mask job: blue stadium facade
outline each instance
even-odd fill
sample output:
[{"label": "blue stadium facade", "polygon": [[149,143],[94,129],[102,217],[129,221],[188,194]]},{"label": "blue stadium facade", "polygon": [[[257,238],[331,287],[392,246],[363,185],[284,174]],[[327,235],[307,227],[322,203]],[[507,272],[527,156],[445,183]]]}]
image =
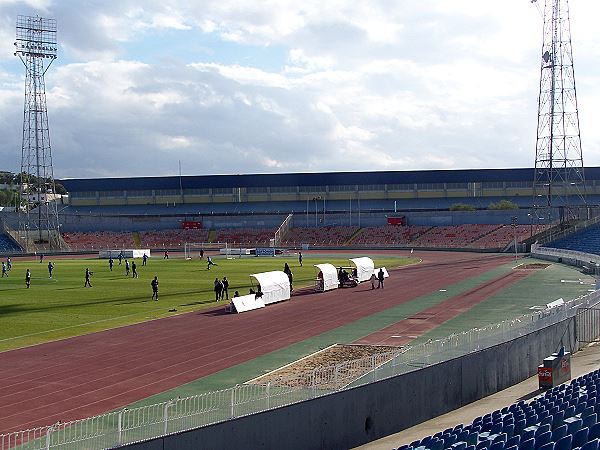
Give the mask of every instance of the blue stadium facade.
[{"label": "blue stadium facade", "polygon": [[[344,212],[360,208],[364,211],[399,211],[448,209],[454,203],[467,203],[484,210],[490,203],[506,198],[525,208],[532,205],[534,171],[530,168],[511,169],[489,169],[306,173],[148,177],[124,178],[68,179],[60,180],[69,192],[68,202],[74,213],[78,210],[93,211],[97,209],[107,212],[112,210],[115,214],[184,213],[298,213],[325,209],[329,212]],[[587,194],[592,205],[600,200],[600,167],[585,168]]]}]

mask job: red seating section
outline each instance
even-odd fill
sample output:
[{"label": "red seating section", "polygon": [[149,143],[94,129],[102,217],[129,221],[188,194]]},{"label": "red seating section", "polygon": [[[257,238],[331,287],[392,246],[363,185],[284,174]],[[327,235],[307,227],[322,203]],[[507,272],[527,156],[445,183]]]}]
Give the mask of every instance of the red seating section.
[{"label": "red seating section", "polygon": [[183,248],[185,243],[199,243],[208,242],[209,236],[209,230],[205,229],[177,229],[175,230],[147,231],[140,232],[140,244],[141,248],[169,248],[171,249],[180,247]]},{"label": "red seating section", "polygon": [[[548,226],[536,226],[534,230],[530,225],[518,225],[514,228],[510,225],[465,224],[454,226],[395,226],[367,227],[360,229],[354,226],[297,227],[289,230],[279,245],[299,247],[304,244],[312,246],[397,246],[436,248],[504,249],[514,238],[515,233],[519,242],[548,228]],[[243,228],[216,230],[211,237],[208,229],[180,229],[139,232],[139,247],[154,249],[183,249],[185,243],[216,242],[227,243],[231,246],[264,247],[270,246],[276,230],[272,228],[263,229]],[[72,250],[90,250],[130,248],[136,248],[132,232],[74,232],[63,234],[63,238]]]},{"label": "red seating section", "polygon": [[63,233],[62,235],[64,240],[72,250],[90,250],[111,249],[132,248],[134,244],[133,240],[132,233],[128,232],[114,232],[105,231],[101,232],[79,232]]},{"label": "red seating section", "polygon": [[320,246],[342,246],[346,244],[353,234],[357,232],[360,228],[353,226],[325,226],[323,227],[300,227],[292,228],[283,238],[281,245],[294,246],[300,246],[306,244]]},{"label": "red seating section", "polygon": [[215,242],[226,242],[230,248],[240,245],[245,246],[253,246],[266,247],[270,246],[271,241],[274,237],[277,228],[262,229],[240,228],[232,229],[217,230],[215,238],[212,240]]}]

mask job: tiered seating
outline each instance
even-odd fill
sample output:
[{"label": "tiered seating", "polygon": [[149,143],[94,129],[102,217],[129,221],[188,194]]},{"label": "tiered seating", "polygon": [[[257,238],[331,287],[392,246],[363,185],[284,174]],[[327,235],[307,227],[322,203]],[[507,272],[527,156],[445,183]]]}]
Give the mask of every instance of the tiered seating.
[{"label": "tiered seating", "polygon": [[516,225],[516,227],[512,227],[511,225],[504,225],[478,240],[473,244],[478,248],[503,248],[514,240],[515,234],[518,242],[520,242],[531,237],[532,233],[539,233],[548,228],[548,225],[536,225],[535,229],[530,225]]},{"label": "tiered seating", "polygon": [[412,245],[420,247],[445,248],[460,248],[473,247],[472,243],[485,235],[495,230],[500,225],[472,224],[465,224],[454,226],[443,226],[433,227],[425,233],[413,241]]},{"label": "tiered seating", "polygon": [[546,391],[544,395],[528,403],[520,402],[477,418],[469,425],[458,425],[398,448],[398,450],[528,450],[598,450],[600,434],[600,424],[597,419],[600,414],[600,398],[597,393],[600,388],[600,370],[596,370],[572,381],[570,384],[564,384]]},{"label": "tiered seating", "polygon": [[87,250],[110,249],[133,248],[134,243],[131,232],[112,232],[104,231],[102,232],[77,232],[63,233],[62,235],[64,240],[72,250]]},{"label": "tiered seating", "polygon": [[320,246],[324,245],[337,246],[343,246],[359,228],[356,226],[325,226],[323,227],[296,227],[291,229],[284,238],[282,242],[283,245],[298,246],[305,244]]},{"label": "tiered seating", "polygon": [[600,254],[600,227],[596,225],[579,232],[577,232],[565,238],[548,245],[550,247],[585,252],[587,253]]},{"label": "tiered seating", "polygon": [[395,226],[387,225],[382,227],[364,227],[361,231],[351,242],[352,245],[407,245],[431,227],[424,226]]},{"label": "tiered seating", "polygon": [[232,246],[238,245],[251,246],[257,246],[268,247],[270,244],[270,240],[274,238],[276,230],[275,228],[264,229],[242,228],[236,228],[234,229],[230,229],[216,230],[216,234],[213,241],[218,242],[225,242]]},{"label": "tiered seating", "polygon": [[148,248],[152,249],[157,248],[183,248],[186,242],[195,243],[208,242],[209,236],[209,230],[205,229],[176,229],[174,230],[144,231],[139,233],[141,246],[143,248]]},{"label": "tiered seating", "polygon": [[6,252],[8,253],[13,252],[17,252],[21,251],[20,247],[14,243],[15,242],[6,235],[2,233],[0,235],[0,252]]}]

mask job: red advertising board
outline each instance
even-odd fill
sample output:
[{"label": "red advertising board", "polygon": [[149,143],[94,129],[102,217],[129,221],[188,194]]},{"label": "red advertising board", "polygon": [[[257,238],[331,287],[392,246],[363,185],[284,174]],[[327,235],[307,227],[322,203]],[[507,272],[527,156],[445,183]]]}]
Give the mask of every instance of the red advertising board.
[{"label": "red advertising board", "polygon": [[546,386],[552,387],[552,368],[546,367],[538,367],[538,372],[539,386],[542,387],[548,387]]},{"label": "red advertising board", "polygon": [[405,226],[406,224],[406,220],[404,216],[399,216],[401,217],[389,217],[387,218],[387,222],[389,225],[400,226]]},{"label": "red advertising board", "polygon": [[202,222],[200,221],[182,221],[181,223],[181,227],[184,229],[201,229],[202,227]]}]

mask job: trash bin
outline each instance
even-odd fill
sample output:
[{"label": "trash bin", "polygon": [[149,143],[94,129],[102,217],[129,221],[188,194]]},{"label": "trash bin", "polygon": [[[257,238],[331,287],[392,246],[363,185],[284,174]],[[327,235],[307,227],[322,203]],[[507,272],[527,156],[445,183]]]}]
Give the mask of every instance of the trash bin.
[{"label": "trash bin", "polygon": [[543,364],[538,366],[538,373],[539,389],[549,389],[565,382],[571,379],[571,369],[570,360],[571,356],[570,352],[565,352],[564,346],[560,351],[544,359]]}]

